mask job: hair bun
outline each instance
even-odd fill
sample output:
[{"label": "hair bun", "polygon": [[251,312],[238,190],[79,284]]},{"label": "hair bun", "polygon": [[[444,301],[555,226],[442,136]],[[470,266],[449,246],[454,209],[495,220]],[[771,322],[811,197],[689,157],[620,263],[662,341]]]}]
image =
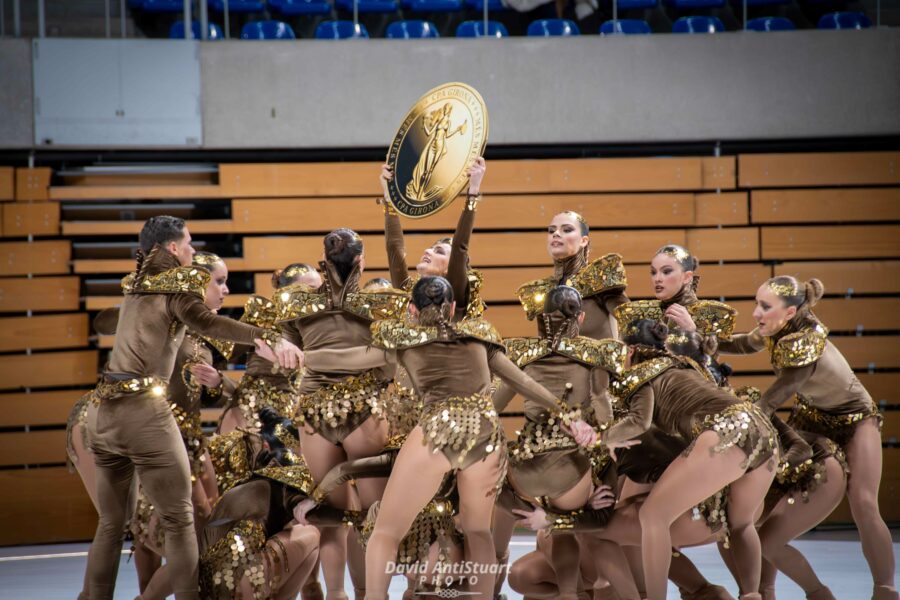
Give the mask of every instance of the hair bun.
[{"label": "hair bun", "polygon": [[327,255],[330,255],[339,253],[345,248],[346,242],[340,234],[336,232],[330,232],[325,238],[324,242]]},{"label": "hair bun", "polygon": [[819,279],[813,278],[805,282],[805,298],[808,305],[812,306],[816,305],[823,296],[825,291],[824,284]]},{"label": "hair bun", "polygon": [[262,428],[268,430],[274,428],[275,425],[284,418],[274,409],[271,407],[267,406],[260,409],[258,412],[259,417]]},{"label": "hair bun", "polygon": [[663,342],[667,339],[669,333],[669,329],[664,323],[658,322],[649,327],[649,331],[653,336],[656,340]]}]

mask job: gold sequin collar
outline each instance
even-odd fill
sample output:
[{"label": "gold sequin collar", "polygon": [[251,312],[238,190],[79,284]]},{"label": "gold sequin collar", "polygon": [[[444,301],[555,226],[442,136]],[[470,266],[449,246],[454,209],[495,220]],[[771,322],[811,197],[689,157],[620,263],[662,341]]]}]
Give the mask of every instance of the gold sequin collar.
[{"label": "gold sequin collar", "polygon": [[[720,339],[725,340],[732,339],[737,311],[728,305],[721,302],[710,300],[699,300],[685,306],[697,327],[697,332],[703,335],[714,335]],[[660,300],[634,300],[621,305],[615,309],[614,314],[621,330],[634,320],[644,319],[663,321],[664,313]]]},{"label": "gold sequin collar", "polygon": [[309,497],[315,487],[315,483],[305,462],[298,456],[299,461],[295,464],[287,466],[277,465],[270,465],[258,470],[253,473],[256,475],[280,483]]},{"label": "gold sequin collar", "polygon": [[239,321],[258,327],[268,329],[274,328],[278,315],[275,304],[271,299],[258,295],[251,295],[248,299],[244,306],[244,312]]},{"label": "gold sequin collar", "polygon": [[452,341],[462,338],[474,338],[484,342],[503,347],[503,341],[498,331],[487,321],[483,319],[465,319],[449,327],[423,326],[413,324],[402,320],[391,319],[372,323],[373,345],[379,347],[387,349],[406,349],[437,341]]},{"label": "gold sequin collar", "polygon": [[327,311],[343,311],[369,321],[384,319],[398,319],[403,316],[409,299],[407,294],[401,290],[387,289],[351,292],[344,295],[341,306],[336,306],[327,293],[321,292],[303,284],[295,284],[281,289],[275,295],[274,300],[277,322],[281,322],[308,318]]},{"label": "gold sequin collar", "polygon": [[204,269],[191,266],[189,267],[175,267],[154,275],[147,275],[138,281],[135,273],[131,273],[122,280],[121,284],[124,294],[166,294],[189,293],[204,299],[210,279],[210,273]]},{"label": "gold sequin collar", "polygon": [[562,284],[568,285],[574,288],[585,298],[615,289],[623,289],[627,284],[627,278],[620,254],[607,254],[588,263],[575,274],[564,281],[558,281],[553,276],[529,282],[520,286],[516,293],[526,313],[528,319],[532,320],[543,311],[544,302],[547,294],[555,287]]},{"label": "gold sequin collar", "polygon": [[677,364],[673,358],[667,357],[658,357],[640,363],[630,368],[621,377],[611,378],[610,391],[623,402],[627,400],[641,387]]},{"label": "gold sequin collar", "polygon": [[601,367],[612,373],[623,373],[627,348],[623,342],[613,339],[605,339],[597,340],[590,338],[580,336],[572,338],[561,338],[555,347],[551,347],[552,341],[545,338],[532,337],[520,338],[508,338],[504,340],[507,350],[508,357],[521,368],[534,361],[554,353],[562,355],[592,367]]},{"label": "gold sequin collar", "polygon": [[828,329],[820,322],[794,333],[787,335],[775,341],[770,337],[765,338],[766,344],[769,351],[772,365],[777,369],[803,367],[814,363],[821,357],[827,341]]}]

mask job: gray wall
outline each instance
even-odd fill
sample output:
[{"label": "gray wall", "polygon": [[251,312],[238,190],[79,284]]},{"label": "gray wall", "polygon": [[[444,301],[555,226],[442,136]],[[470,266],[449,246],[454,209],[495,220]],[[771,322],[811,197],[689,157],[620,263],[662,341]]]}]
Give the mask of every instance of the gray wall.
[{"label": "gray wall", "polygon": [[[900,29],[885,28],[862,31],[801,31],[789,33],[730,33],[708,36],[666,35],[548,39],[385,41],[220,42],[201,44],[202,110],[205,148],[386,147],[409,106],[426,90],[446,81],[461,80],[479,89],[489,107],[491,144],[595,143],[803,138],[900,134]],[[28,43],[0,40],[0,147],[28,147],[31,143],[31,69]]]},{"label": "gray wall", "polygon": [[33,127],[32,62],[31,40],[27,39],[0,39],[0,148],[26,148],[31,146],[34,140]]},{"label": "gray wall", "polygon": [[425,91],[443,82],[457,80],[472,84],[486,100],[490,117],[490,143],[501,144],[680,141],[819,137],[900,133],[900,28],[863,31],[802,31],[784,34],[731,33],[711,36],[665,35],[547,39],[466,40],[446,39],[402,43],[383,40],[340,43],[308,42],[296,44],[206,44],[202,51],[205,139],[207,147],[295,147],[386,146],[410,105]]}]

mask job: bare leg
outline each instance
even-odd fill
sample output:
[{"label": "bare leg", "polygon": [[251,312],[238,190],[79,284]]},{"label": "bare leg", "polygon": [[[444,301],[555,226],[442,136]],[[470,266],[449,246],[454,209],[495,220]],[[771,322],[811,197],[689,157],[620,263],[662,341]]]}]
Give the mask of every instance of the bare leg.
[{"label": "bare leg", "polygon": [[[450,468],[449,462],[442,453],[433,454],[423,442],[423,431],[418,425],[412,431],[400,450],[385,490],[384,495],[367,548],[366,557],[366,600],[386,600],[391,574],[387,572],[387,562],[395,560],[400,541],[409,529],[416,516],[433,497]],[[463,508],[461,497],[461,513]]]},{"label": "bare leg", "polygon": [[[575,598],[580,576],[579,545],[575,536],[568,534],[558,534],[554,538],[550,555],[552,564],[556,577],[559,597],[565,599]],[[584,506],[589,499],[592,486],[591,476],[590,472],[586,472],[579,482],[569,490],[558,497],[551,500],[552,505],[561,510],[570,511]]]},{"label": "bare leg", "polygon": [[236,407],[232,407],[225,411],[222,417],[221,422],[216,431],[218,434],[222,435],[238,429],[247,429],[247,424],[240,409]]},{"label": "bare leg", "polygon": [[796,549],[789,545],[790,541],[820,523],[837,507],[843,497],[845,489],[845,478],[841,466],[835,458],[829,458],[825,460],[826,470],[826,481],[820,484],[809,497],[807,502],[788,503],[788,497],[782,498],[772,511],[759,531],[763,554],[765,558],[802,588],[807,595],[826,587],[817,576],[803,555]]},{"label": "bare leg", "polygon": [[[495,507],[492,532],[497,562],[502,567],[507,567],[509,558],[509,546],[514,530],[517,519],[515,515],[499,507]],[[507,568],[502,568],[498,573],[495,582],[494,593],[494,597],[498,596],[501,592],[507,573]]]},{"label": "bare leg", "polygon": [[539,599],[549,599],[557,597],[556,575],[546,555],[539,549],[526,554],[514,562],[510,569],[509,576],[509,582],[512,589],[524,596]]},{"label": "bare leg", "polygon": [[[342,444],[349,460],[374,456],[382,452],[388,437],[388,424],[386,420],[370,417],[344,439]],[[382,497],[388,478],[362,478],[357,481],[356,485],[363,509],[366,509]]]},{"label": "bare leg", "polygon": [[284,567],[287,571],[281,582],[274,596],[275,600],[290,600],[294,599],[317,565],[319,533],[314,527],[297,525],[277,534],[287,552],[287,563]]},{"label": "bare leg", "polygon": [[845,448],[850,472],[848,487],[848,498],[852,515],[859,531],[863,552],[871,571],[875,586],[883,586],[889,589],[894,588],[894,554],[890,533],[880,514],[878,499],[878,494],[882,471],[882,458],[881,436],[875,420],[870,418],[857,425],[853,436]]},{"label": "bare leg", "polygon": [[[680,456],[673,461],[654,486],[640,511],[642,557],[649,600],[663,600],[666,596],[667,580],[671,556],[672,542],[670,528],[674,521],[693,506],[742,476],[745,469],[740,465],[747,457],[740,448],[732,447],[718,454],[713,450],[718,442],[718,435],[712,431],[706,431],[697,438],[694,447],[688,456]],[[758,585],[760,555],[756,554],[756,580],[753,589]],[[752,549],[745,554],[752,560]],[[746,526],[741,520],[741,535]],[[743,536],[738,535],[739,543],[744,543]],[[744,519],[752,522],[752,509],[749,517]]]},{"label": "bare leg", "polygon": [[[145,546],[140,541],[134,540],[134,560],[136,572],[138,577],[139,589],[142,594],[146,593],[155,575],[162,566],[162,557],[158,554]],[[171,595],[172,591],[170,585],[167,585],[165,595]]]},{"label": "bare leg", "polygon": [[354,595],[357,600],[363,600],[365,596],[365,550],[360,541],[356,529],[351,529],[348,535],[347,549],[348,551],[348,565],[350,576],[354,589]]},{"label": "bare leg", "polygon": [[[465,536],[465,559],[475,565],[484,567],[495,564],[496,555],[490,530],[497,485],[501,472],[501,451],[495,451],[482,460],[471,465],[457,474],[457,482],[460,499],[459,520],[461,529]],[[470,586],[470,591],[476,592],[483,597],[490,597],[494,586],[494,577],[492,573],[479,574],[475,585]]]},{"label": "bare leg", "polygon": [[583,554],[592,557],[592,562],[597,569],[599,575],[603,577],[616,592],[622,600],[637,600],[641,597],[633,577],[631,569],[622,547],[614,542],[602,539],[589,533],[579,536],[582,546]]},{"label": "bare leg", "polygon": [[[347,529],[343,527],[328,527],[321,529],[319,556],[321,560],[328,598],[339,600],[347,597],[344,588],[344,570],[347,559]],[[300,432],[302,452],[314,481],[321,481],[331,468],[347,460],[347,456],[341,448],[336,446],[320,435],[301,429]],[[329,504],[342,509],[349,508],[348,484],[333,491],[329,496]]]}]

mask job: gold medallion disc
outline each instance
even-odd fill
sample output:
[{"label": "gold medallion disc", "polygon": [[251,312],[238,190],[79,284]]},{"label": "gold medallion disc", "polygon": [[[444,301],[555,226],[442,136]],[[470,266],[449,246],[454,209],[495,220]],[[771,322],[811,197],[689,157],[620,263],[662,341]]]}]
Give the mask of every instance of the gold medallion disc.
[{"label": "gold medallion disc", "polygon": [[475,158],[483,154],[488,136],[488,115],[483,99],[475,89],[465,84],[453,82],[442,85],[427,92],[406,115],[388,151],[387,160],[395,175],[389,183],[389,199],[399,213],[411,218],[423,218],[444,208],[453,201],[468,182],[467,170]]}]

